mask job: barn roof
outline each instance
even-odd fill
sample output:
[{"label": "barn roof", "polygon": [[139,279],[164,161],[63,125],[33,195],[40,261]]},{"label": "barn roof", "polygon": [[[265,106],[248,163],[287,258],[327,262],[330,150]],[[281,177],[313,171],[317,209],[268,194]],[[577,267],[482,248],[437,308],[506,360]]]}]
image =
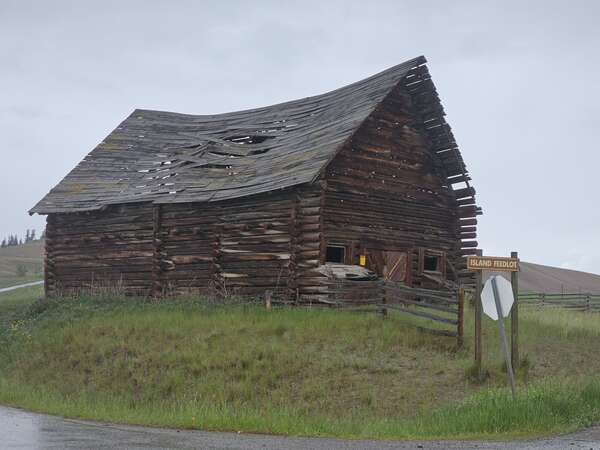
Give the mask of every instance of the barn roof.
[{"label": "barn roof", "polygon": [[467,180],[466,171],[449,128],[443,119],[443,110],[427,71],[425,58],[421,56],[398,65],[358,82],[324,94],[261,108],[215,115],[193,115],[138,109],[129,116],[29,212],[42,214],[94,210],[113,204],[150,201],[156,203],[217,201],[271,191],[314,181],[336,153],[395,86],[402,82],[412,93],[414,102],[420,110],[424,124],[430,124],[432,144],[441,155],[447,154],[448,175],[457,177],[449,183]]}]

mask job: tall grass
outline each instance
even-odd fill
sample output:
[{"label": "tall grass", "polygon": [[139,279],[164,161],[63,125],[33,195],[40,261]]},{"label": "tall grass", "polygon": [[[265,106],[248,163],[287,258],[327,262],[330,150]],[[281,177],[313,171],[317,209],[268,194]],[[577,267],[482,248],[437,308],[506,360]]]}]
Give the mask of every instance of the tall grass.
[{"label": "tall grass", "polygon": [[579,386],[545,382],[533,384],[522,391],[514,402],[508,389],[495,388],[472,394],[464,402],[412,417],[394,415],[379,417],[357,411],[349,415],[324,414],[318,411],[312,412],[299,409],[295,406],[275,405],[254,406],[202,401],[197,398],[189,398],[182,401],[166,401],[141,404],[121,395],[91,393],[87,392],[75,395],[63,395],[46,388],[27,386],[0,378],[0,401],[37,411],[77,418],[144,425],[211,430],[225,430],[292,435],[387,439],[455,439],[526,437],[571,431],[591,425],[600,419],[600,384],[596,379]]},{"label": "tall grass", "polygon": [[521,308],[520,313],[521,319],[530,325],[543,330],[548,333],[564,338],[579,337],[592,338],[600,336],[600,313],[590,312],[574,311],[562,308],[526,306]]},{"label": "tall grass", "polygon": [[580,319],[577,312],[521,312],[522,353],[528,355],[528,377],[521,373],[518,400],[513,402],[506,387],[495,322],[484,320],[486,365],[492,376],[482,385],[471,383],[465,373],[471,363],[471,314],[467,312],[465,348],[457,349],[454,339],[424,334],[416,330],[410,320],[392,313],[386,318],[328,310],[279,308],[268,311],[256,304],[215,305],[211,298],[170,299],[160,302],[116,296],[93,297],[82,296],[35,303],[23,297],[18,319],[0,332],[0,402],[67,416],[138,424],[290,434],[377,438],[433,438],[531,435],[575,429],[600,419],[600,394],[597,332],[598,316]]}]

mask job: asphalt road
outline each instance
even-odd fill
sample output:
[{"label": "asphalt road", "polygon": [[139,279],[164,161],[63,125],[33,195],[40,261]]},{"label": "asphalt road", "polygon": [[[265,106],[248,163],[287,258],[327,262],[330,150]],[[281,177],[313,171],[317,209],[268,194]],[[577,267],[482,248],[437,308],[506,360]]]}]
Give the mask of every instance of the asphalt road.
[{"label": "asphalt road", "polygon": [[42,280],[40,281],[36,281],[23,284],[19,285],[12,286],[4,288],[0,288],[0,293],[7,292],[21,288],[33,286],[42,284],[45,282]]},{"label": "asphalt road", "polygon": [[307,438],[197,431],[182,431],[167,429],[126,426],[67,419],[24,411],[0,406],[0,449],[57,450],[148,449],[152,450],[191,449],[223,450],[227,449],[244,450],[313,450],[432,449],[440,450],[445,449],[523,449],[527,450],[540,449],[552,450],[565,449],[587,449],[600,450],[600,426],[574,434],[546,439],[505,442],[456,441],[415,442],[411,441],[374,441],[364,440],[358,441],[321,438]]}]

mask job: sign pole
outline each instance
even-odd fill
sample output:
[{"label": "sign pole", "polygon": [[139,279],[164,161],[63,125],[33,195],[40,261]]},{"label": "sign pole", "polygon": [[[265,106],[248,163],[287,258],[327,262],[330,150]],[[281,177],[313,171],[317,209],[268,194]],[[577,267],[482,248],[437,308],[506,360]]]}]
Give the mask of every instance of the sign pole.
[{"label": "sign pole", "polygon": [[494,299],[498,316],[498,321],[502,344],[503,350],[505,357],[507,368],[507,372],[510,380],[513,399],[516,399],[516,385],[511,361],[511,357],[509,353],[508,344],[504,324],[502,308],[500,301],[500,296],[498,292],[498,289],[495,276],[491,278]]},{"label": "sign pole", "polygon": [[474,348],[475,352],[475,362],[478,380],[482,380],[483,376],[482,365],[482,305],[481,301],[482,281],[482,272],[478,271],[476,275],[475,309],[474,307],[475,319],[475,344]]},{"label": "sign pole", "polygon": [[[520,365],[519,352],[518,318],[519,307],[518,294],[519,296],[518,279],[518,271],[513,271],[511,274],[511,282],[513,291],[514,303],[511,312],[511,357],[513,368],[518,369]],[[518,259],[518,252],[514,251],[511,254],[511,258]]]}]

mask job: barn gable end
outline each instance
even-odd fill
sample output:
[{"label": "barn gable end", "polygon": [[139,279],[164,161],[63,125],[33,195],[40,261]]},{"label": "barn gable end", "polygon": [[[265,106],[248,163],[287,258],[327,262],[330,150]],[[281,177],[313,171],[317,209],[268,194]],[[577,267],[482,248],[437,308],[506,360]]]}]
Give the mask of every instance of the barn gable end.
[{"label": "barn gable end", "polygon": [[[381,106],[364,124],[328,167],[324,177],[326,181],[324,220],[327,245],[344,246],[345,264],[359,264],[360,255],[366,255],[366,266],[383,276],[384,266],[392,267],[397,262],[388,258],[402,258],[399,281],[410,281],[414,285],[421,285],[422,272],[419,268],[426,250],[433,250],[442,255],[439,270],[446,277],[448,265],[457,261],[458,223],[455,198],[452,190],[448,188],[443,168],[435,154],[430,151],[424,137],[417,128],[410,106],[410,99],[399,92],[383,102]],[[450,279],[455,280],[454,273],[450,270]]]}]

